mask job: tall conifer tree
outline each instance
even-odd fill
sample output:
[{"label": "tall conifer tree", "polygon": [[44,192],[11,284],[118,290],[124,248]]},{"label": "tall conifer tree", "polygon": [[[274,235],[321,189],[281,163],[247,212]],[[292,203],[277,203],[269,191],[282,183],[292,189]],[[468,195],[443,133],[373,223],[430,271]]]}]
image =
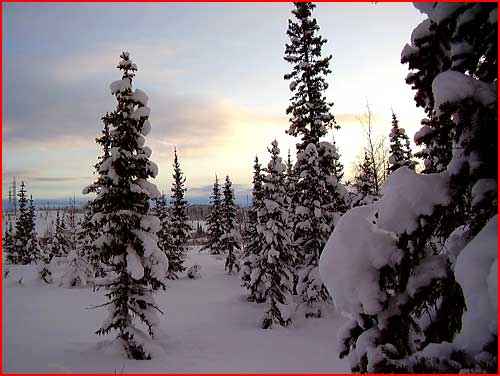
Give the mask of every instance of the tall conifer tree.
[{"label": "tall conifer tree", "polygon": [[239,258],[236,256],[239,249],[238,243],[236,239],[236,209],[234,193],[231,187],[232,185],[229,176],[226,176],[223,193],[222,216],[223,229],[224,233],[222,240],[222,244],[223,248],[227,254],[226,258],[225,267],[230,275],[233,271],[234,268],[238,272],[240,268],[239,263]]},{"label": "tall conifer tree", "polygon": [[186,269],[183,265],[186,256],[187,248],[187,241],[189,240],[192,229],[188,222],[188,218],[187,214],[188,204],[184,197],[186,192],[185,183],[186,180],[181,169],[176,149],[174,147],[174,161],[173,165],[174,169],[173,177],[171,201],[170,229],[171,233],[171,251],[169,254],[169,278],[174,279],[178,278],[178,274],[182,272]]},{"label": "tall conifer tree", "polygon": [[217,176],[216,176],[212,191],[210,211],[206,219],[207,227],[207,240],[202,249],[203,250],[209,250],[210,254],[217,255],[221,254],[223,247],[221,240],[224,234],[224,231],[222,217],[222,199]]},{"label": "tall conifer tree", "polygon": [[297,146],[297,154],[296,173],[299,178],[294,199],[297,203],[294,218],[294,244],[297,250],[298,259],[302,265],[297,290],[306,306],[306,316],[321,316],[321,306],[329,297],[319,278],[318,268],[319,256],[333,228],[333,223],[339,210],[336,204],[340,194],[337,179],[331,176],[334,168],[334,152],[332,144],[321,140],[331,128],[339,128],[331,111],[332,103],[327,102],[324,92],[328,87],[325,77],[332,72],[329,67],[332,56],[322,57],[322,47],[327,41],[318,34],[319,27],[316,20],[312,15],[315,4],[308,2],[296,2],[292,11],[296,20],[289,20],[287,34],[290,38],[290,43],[286,45],[284,60],[293,65],[291,73],[285,75],[285,80],[291,80],[290,89],[293,94],[290,105],[287,109],[290,125],[287,133],[301,139]]},{"label": "tall conifer tree", "polygon": [[390,149],[389,166],[388,170],[392,172],[403,166],[406,166],[414,171],[416,163],[412,159],[412,155],[409,138],[406,134],[404,128],[399,127],[399,122],[394,112],[392,114],[392,127],[390,135]]},{"label": "tall conifer tree", "polygon": [[15,228],[16,228],[14,238],[15,249],[16,249],[15,253],[18,257],[14,257],[10,260],[12,263],[29,264],[36,259],[35,254],[33,254],[32,243],[32,239],[34,231],[34,207],[32,210],[28,204],[28,200],[24,181],[22,181],[20,190],[18,194],[19,198],[18,202],[19,216],[16,221]]},{"label": "tall conifer tree", "polygon": [[265,330],[275,325],[287,326],[291,323],[292,313],[292,301],[291,297],[293,286],[294,264],[295,260],[291,246],[292,231],[288,221],[289,213],[289,206],[285,189],[285,176],[286,166],[279,155],[279,149],[276,139],[268,150],[271,155],[271,159],[267,166],[263,180],[263,197],[266,203],[258,213],[258,224],[257,231],[264,239],[260,263],[256,270],[262,275],[261,279],[265,281],[264,295],[268,308],[262,322],[262,326]]},{"label": "tall conifer tree", "polygon": [[137,67],[131,60],[128,52],[123,52],[118,67],[123,72],[122,79],[111,83],[110,88],[118,103],[115,111],[105,117],[102,121],[110,128],[108,141],[101,139],[97,142],[109,146],[109,157],[103,159],[99,166],[99,179],[83,192],[97,190],[95,224],[102,229],[102,234],[95,243],[101,261],[106,262],[113,271],[114,277],[106,284],[109,312],[108,316],[96,334],[106,334],[115,329],[127,356],[134,359],[147,359],[152,356],[144,347],[147,336],[133,323],[136,319],[145,325],[149,334],[152,338],[158,322],[155,312],[160,311],[154,301],[153,292],[162,287],[169,261],[157,245],[160,222],[156,216],[148,215],[150,200],[161,195],[155,186],[146,179],[156,177],[159,168],[150,160],[151,149],[144,145],[145,137],[150,131],[151,127],[148,119],[150,110],[147,106],[148,96],[139,90],[132,91],[132,82]]},{"label": "tall conifer tree", "polygon": [[255,272],[261,260],[263,245],[263,237],[257,232],[258,220],[258,213],[263,205],[263,175],[261,170],[261,166],[256,155],[254,166],[252,196],[252,205],[249,210],[249,219],[248,240],[246,243],[242,258],[240,275],[243,282],[243,286],[249,291],[249,295],[248,300],[260,303],[264,302],[264,291],[265,287],[262,279],[262,275]]}]

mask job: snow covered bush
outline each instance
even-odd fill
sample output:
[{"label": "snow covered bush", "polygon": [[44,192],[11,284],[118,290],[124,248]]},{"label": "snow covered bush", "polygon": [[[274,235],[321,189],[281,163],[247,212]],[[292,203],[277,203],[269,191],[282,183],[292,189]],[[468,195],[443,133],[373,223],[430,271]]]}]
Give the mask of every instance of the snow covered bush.
[{"label": "snow covered bush", "polygon": [[338,309],[351,319],[339,335],[339,353],[341,357],[348,356],[353,371],[381,373],[440,372],[496,372],[497,366],[497,235],[496,231],[497,195],[497,4],[475,3],[415,3],[416,7],[429,16],[413,31],[411,44],[404,47],[402,59],[412,70],[406,81],[416,90],[415,102],[424,108],[428,116],[416,137],[416,142],[427,146],[419,155],[426,157],[424,174],[418,174],[402,166],[390,175],[383,189],[383,197],[376,203],[354,209],[344,215],[331,235],[321,258],[320,271]]},{"label": "snow covered bush", "polygon": [[62,285],[67,288],[76,287],[85,287],[89,284],[93,282],[94,276],[94,271],[91,264],[80,254],[81,250],[72,250],[67,257],[67,261],[68,265],[66,271],[62,277]]},{"label": "snow covered bush", "polygon": [[134,320],[144,324],[151,338],[159,322],[156,312],[161,312],[155,303],[153,296],[153,291],[164,287],[165,274],[168,269],[168,260],[163,251],[159,249],[157,233],[161,227],[157,216],[148,215],[149,201],[161,195],[156,187],[146,179],[156,177],[159,168],[149,159],[152,150],[144,144],[144,135],[148,134],[151,128],[148,118],[150,110],[147,106],[148,97],[140,90],[132,91],[132,80],[138,67],[131,61],[129,52],[123,52],[118,67],[123,72],[122,79],[114,82],[110,85],[111,93],[117,98],[117,109],[103,118],[105,125],[110,127],[109,133],[104,132],[103,137],[97,140],[105,149],[105,156],[98,165],[99,177],[94,184],[84,189],[84,193],[96,192],[94,215],[91,221],[102,230],[100,237],[93,243],[96,249],[95,254],[113,270],[112,276],[106,284],[108,302],[103,305],[108,307],[108,316],[97,331],[100,336],[114,330],[118,331],[118,339],[127,357],[135,359],[149,359],[152,355],[148,349],[148,336],[135,326]]},{"label": "snow covered bush", "polygon": [[199,273],[201,269],[201,265],[197,264],[191,266],[187,271],[188,278],[193,279],[197,279],[201,278],[201,274]]}]

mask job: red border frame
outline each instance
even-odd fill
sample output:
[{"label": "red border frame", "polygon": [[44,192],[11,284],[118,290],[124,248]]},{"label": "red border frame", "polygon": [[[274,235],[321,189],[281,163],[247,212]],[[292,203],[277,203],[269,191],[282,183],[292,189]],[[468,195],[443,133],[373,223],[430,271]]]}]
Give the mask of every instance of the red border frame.
[{"label": "red border frame", "polygon": [[[3,7],[2,3],[19,3],[28,2],[32,3],[47,2],[79,2],[83,3],[114,2],[190,2],[194,3],[209,2],[219,2],[223,3],[234,2],[286,2],[291,2],[287,0],[260,1],[244,0],[237,1],[229,0],[222,0],[218,1],[210,0],[209,1],[203,0],[182,0],[176,1],[166,0],[149,0],[145,1],[127,0],[88,0],[84,1],[74,0],[53,0],[49,1],[43,0],[33,0],[29,1],[19,0],[0,0],[0,37],[3,33]],[[0,358],[0,375],[4,375],[3,370],[3,346]],[[2,318],[3,312],[3,298],[0,302],[0,323],[4,324]],[[3,37],[0,42],[0,62],[3,62],[2,58],[3,48]],[[0,106],[0,131],[3,128],[2,115],[3,106]],[[0,277],[0,296],[3,295],[3,277]],[[343,2],[339,0],[317,0],[313,2]],[[71,374],[74,375],[93,375],[97,376],[112,375],[114,374]],[[0,93],[0,104],[3,104],[3,84]],[[0,327],[0,346],[1,348],[3,339],[2,332],[2,327]],[[3,82],[3,63],[0,72],[0,82]],[[240,375],[254,375],[252,374],[245,373],[241,374],[223,374],[227,376]],[[385,0],[382,2],[407,2],[409,1],[391,0]],[[497,133],[497,147],[500,143],[500,133]],[[481,0],[477,2],[499,2],[494,0]],[[346,2],[372,2],[363,0],[348,1]],[[168,375],[180,376],[191,375],[189,374],[170,374]],[[500,175],[500,166],[497,165],[497,176]],[[3,261],[0,257],[0,266],[3,271]],[[439,0],[442,2],[455,2],[452,0]],[[3,183],[3,174],[0,175],[0,183]],[[309,375],[307,374],[282,374],[285,375]],[[3,225],[0,225],[0,230],[3,236]],[[150,374],[127,374],[130,375],[152,375]],[[3,213],[3,199],[1,205],[1,213]],[[36,374],[14,374],[17,375],[38,375]],[[497,202],[500,198],[500,193],[497,193]],[[0,152],[2,152],[3,142],[0,146]],[[497,326],[500,322],[500,315],[497,321]],[[499,155],[497,153],[497,161],[500,161]],[[500,232],[500,225],[499,223],[497,231]],[[3,253],[2,245],[0,243],[0,249]],[[265,376],[274,374],[258,374]],[[3,173],[3,164],[2,162],[1,170]],[[213,374],[199,374],[202,375],[215,375]],[[350,375],[348,374],[334,374],[337,375]],[[418,0],[418,2],[424,2],[424,0]],[[500,35],[498,35],[498,41],[500,41]],[[498,348],[500,354],[500,344]],[[500,128],[500,121],[498,128]],[[500,291],[498,295],[500,298]]]}]

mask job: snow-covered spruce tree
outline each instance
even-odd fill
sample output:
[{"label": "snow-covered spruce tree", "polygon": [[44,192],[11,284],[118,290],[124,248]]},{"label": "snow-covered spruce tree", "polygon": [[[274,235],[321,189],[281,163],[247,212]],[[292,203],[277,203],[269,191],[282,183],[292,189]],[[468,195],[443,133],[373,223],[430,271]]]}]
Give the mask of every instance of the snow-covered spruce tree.
[{"label": "snow-covered spruce tree", "polygon": [[128,52],[123,52],[117,68],[123,71],[122,80],[114,81],[110,86],[111,93],[115,96],[118,103],[115,111],[107,117],[109,128],[109,156],[99,164],[99,177],[94,184],[84,189],[84,193],[96,190],[98,193],[94,201],[96,205],[93,223],[102,229],[102,234],[94,243],[97,255],[112,271],[114,276],[105,283],[108,301],[104,306],[108,306],[108,316],[96,333],[100,335],[106,334],[114,330],[118,331],[118,338],[127,357],[135,359],[149,359],[152,355],[146,346],[148,339],[146,334],[136,327],[134,321],[137,320],[146,326],[149,336],[153,338],[158,322],[157,311],[161,312],[154,301],[153,292],[162,287],[169,260],[157,246],[160,223],[156,216],[148,215],[150,200],[161,195],[155,186],[146,179],[156,177],[159,168],[150,160],[151,149],[144,145],[146,136],[150,131],[151,127],[148,119],[150,110],[147,106],[148,96],[138,89],[132,91],[132,82],[137,67],[131,60]]},{"label": "snow-covered spruce tree", "polygon": [[30,195],[29,206],[29,214],[30,234],[31,232],[30,240],[28,246],[28,251],[31,256],[32,261],[37,262],[42,258],[41,253],[42,253],[38,238],[38,235],[36,231],[36,211],[32,195]]},{"label": "snow-covered spruce tree", "polygon": [[422,120],[422,129],[414,135],[414,140],[417,145],[426,145],[423,149],[415,153],[415,157],[422,159],[424,163],[423,173],[432,173],[444,171],[451,159],[453,124],[449,119],[439,119],[433,114],[434,102],[432,94],[432,81],[435,76],[451,67],[450,46],[451,35],[449,27],[444,23],[438,24],[426,18],[411,34],[411,45],[406,44],[401,55],[401,63],[408,63],[411,71],[407,76],[406,81],[415,91],[414,97],[417,107],[422,107],[428,116]]},{"label": "snow-covered spruce tree", "polygon": [[68,233],[66,228],[64,212],[61,217],[59,209],[56,214],[56,220],[54,232],[50,240],[49,248],[49,252],[46,258],[45,262],[50,263],[54,257],[64,257],[68,255],[71,250],[70,245],[68,238]]},{"label": "snow-covered spruce tree", "polygon": [[13,257],[10,261],[17,264],[29,264],[36,259],[34,254],[32,254],[31,243],[34,225],[32,211],[28,205],[28,201],[26,193],[24,180],[22,181],[18,195],[19,197],[18,203],[19,215],[16,221],[15,228],[14,242],[15,246],[15,252],[12,254],[18,257]]},{"label": "snow-covered spruce tree", "polygon": [[177,279],[179,273],[182,273],[186,269],[183,265],[186,256],[187,248],[187,241],[189,240],[192,229],[188,222],[187,210],[188,208],[188,203],[184,198],[186,190],[185,185],[186,178],[184,177],[180,166],[176,149],[174,147],[174,161],[173,165],[174,169],[173,177],[171,201],[170,229],[171,233],[171,250],[169,253],[169,267],[168,278],[173,279]]},{"label": "snow-covered spruce tree", "polygon": [[[173,253],[173,244],[171,228],[170,215],[171,215],[168,207],[166,194],[162,193],[160,196],[155,199],[155,206],[154,213],[159,220],[161,225],[160,229],[157,233],[158,241],[158,247],[164,252],[167,257],[169,261],[169,270],[170,268],[170,260]],[[174,275],[170,275],[169,271],[167,271],[166,277],[170,279],[174,279],[177,277]]]},{"label": "snow-covered spruce tree", "polygon": [[8,222],[6,226],[4,235],[2,243],[2,248],[6,258],[6,262],[9,264],[18,264],[18,256],[14,241],[15,240],[13,226],[11,218],[9,216]]},{"label": "snow-covered spruce tree", "polygon": [[97,255],[94,243],[100,235],[99,230],[94,224],[92,220],[94,214],[94,209],[93,202],[91,201],[84,206],[84,215],[79,226],[76,237],[76,245],[77,254],[90,264],[90,268],[92,269],[92,277],[102,277],[105,275],[105,271],[98,255]]},{"label": "snow-covered spruce tree", "polygon": [[409,138],[406,134],[404,128],[399,128],[399,122],[394,112],[392,114],[392,127],[390,135],[389,133],[390,143],[390,149],[389,166],[388,170],[392,172],[403,166],[406,166],[414,171],[416,164],[412,159],[412,155]]},{"label": "snow-covered spruce tree", "polygon": [[69,253],[66,257],[68,264],[65,272],[62,278],[62,285],[67,288],[76,287],[84,287],[89,284],[93,283],[94,277],[94,269],[92,265],[85,256],[84,252],[84,248],[77,248],[75,249],[71,249]]},{"label": "snow-covered spruce tree", "polygon": [[375,189],[373,180],[373,173],[372,162],[365,150],[364,156],[363,163],[359,165],[359,171],[354,180],[354,186],[356,190],[364,196],[371,195],[375,195]]},{"label": "snow-covered spruce tree", "polygon": [[216,175],[211,198],[211,202],[210,211],[206,219],[207,229],[207,240],[201,250],[208,250],[213,255],[219,255],[223,249],[223,246],[221,242],[224,232],[222,217],[222,199],[217,176]]},{"label": "snow-covered spruce tree", "polygon": [[66,221],[67,230],[69,246],[70,250],[77,250],[77,241],[78,225],[77,214],[76,199],[74,198],[69,200],[69,206],[67,210]]},{"label": "snow-covered spruce tree", "polygon": [[354,178],[353,185],[355,192],[350,203],[351,207],[355,207],[373,203],[373,202],[377,200],[378,198],[376,191],[374,180],[374,172],[372,160],[369,156],[367,151],[365,149],[364,155],[363,162],[357,165],[357,173]]},{"label": "snow-covered spruce tree", "polygon": [[341,163],[340,158],[340,154],[338,148],[336,144],[335,138],[333,135],[332,140],[333,151],[334,153],[333,158],[332,171],[332,175],[336,178],[338,182],[341,182],[344,176],[344,165]]},{"label": "snow-covered spruce tree", "polygon": [[[335,299],[338,309],[355,318],[340,334],[340,355],[349,357],[353,371],[380,373],[462,373],[496,372],[498,360],[497,296],[486,291],[497,291],[497,158],[497,4],[475,3],[415,3],[416,7],[428,14],[428,19],[415,29],[413,36],[428,37],[430,29],[445,47],[441,51],[453,64],[429,70],[425,61],[428,55],[414,45],[405,47],[403,55],[411,58],[420,83],[430,82],[430,90],[417,89],[418,99],[426,104],[432,103],[432,118],[436,120],[434,129],[427,134],[429,145],[436,145],[447,131],[452,144],[451,160],[440,168],[443,172],[421,175],[403,167],[392,173],[385,184],[383,198],[375,204],[355,209],[344,216],[329,241],[321,263],[322,275]],[[347,257],[351,267],[340,269],[334,265]],[[342,286],[356,283],[357,295]],[[352,228],[365,235],[359,238],[352,237]],[[446,128],[452,123],[452,131]]]},{"label": "snow-covered spruce tree", "polygon": [[249,210],[249,224],[247,234],[248,239],[242,257],[240,275],[243,283],[242,286],[246,288],[249,292],[248,300],[260,303],[265,301],[264,292],[265,285],[262,279],[263,274],[256,272],[257,268],[261,261],[263,245],[264,240],[262,235],[257,232],[258,220],[258,213],[263,205],[263,176],[261,170],[261,166],[256,155],[254,166],[252,196],[252,205]]},{"label": "snow-covered spruce tree", "polygon": [[261,252],[260,262],[256,267],[255,271],[262,275],[259,279],[265,282],[264,296],[266,300],[268,308],[262,322],[262,328],[267,329],[275,325],[287,326],[291,323],[292,313],[292,301],[291,297],[293,286],[294,265],[295,261],[291,245],[292,230],[289,221],[289,206],[285,189],[285,175],[286,167],[279,156],[279,149],[276,139],[269,150],[271,157],[263,178],[263,205],[257,214],[258,218],[257,232],[264,240]]},{"label": "snow-covered spruce tree", "polygon": [[[102,207],[105,203],[99,200],[92,200],[91,198],[86,206],[85,211],[85,220],[82,226],[81,232],[80,247],[85,243],[87,258],[94,267],[96,277],[104,277],[106,270],[102,267],[107,264],[109,260],[103,260],[104,255],[100,253],[100,248],[95,247],[94,242],[102,235],[102,231],[94,219],[94,215],[102,210]],[[98,195],[101,190],[106,189],[111,186],[113,181],[110,176],[100,173],[100,166],[110,157],[111,141],[110,126],[115,123],[118,119],[119,114],[115,112],[110,113],[108,111],[101,119],[104,125],[100,135],[102,136],[95,139],[96,143],[102,146],[103,153],[98,159],[97,163],[93,166],[95,170],[93,174],[97,174],[96,181],[84,189],[84,194],[93,193]],[[98,215],[95,219],[99,219]]]},{"label": "snow-covered spruce tree", "polygon": [[232,274],[234,268],[238,273],[240,268],[238,255],[239,247],[236,237],[236,213],[237,209],[234,200],[234,193],[231,187],[232,183],[228,175],[226,177],[223,193],[222,216],[222,222],[224,234],[223,235],[221,241],[222,246],[227,255],[226,257],[225,268],[228,272],[228,274]]},{"label": "snow-covered spruce tree", "polygon": [[297,20],[289,20],[287,34],[290,38],[290,43],[286,45],[284,59],[293,65],[291,73],[285,75],[285,80],[291,80],[290,89],[293,94],[290,105],[287,109],[290,125],[287,133],[301,139],[297,146],[297,161],[295,170],[298,177],[296,194],[294,199],[297,204],[294,217],[294,245],[297,249],[298,259],[302,265],[297,291],[305,304],[306,316],[321,317],[321,306],[329,297],[319,278],[318,267],[319,256],[333,227],[337,212],[336,203],[339,192],[339,184],[336,178],[332,176],[333,164],[333,147],[328,141],[319,142],[332,127],[338,128],[331,111],[332,103],[327,102],[324,93],[328,86],[325,76],[331,72],[329,66],[332,56],[322,57],[321,50],[326,41],[318,34],[319,26],[311,14],[316,5],[309,2],[296,2],[292,12]]}]

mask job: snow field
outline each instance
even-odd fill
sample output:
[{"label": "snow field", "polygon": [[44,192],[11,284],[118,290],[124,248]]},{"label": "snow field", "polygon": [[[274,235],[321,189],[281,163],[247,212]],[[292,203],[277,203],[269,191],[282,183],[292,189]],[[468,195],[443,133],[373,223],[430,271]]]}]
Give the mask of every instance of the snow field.
[{"label": "snow field", "polygon": [[[57,287],[58,283],[47,285],[37,279],[35,266],[9,266],[9,274],[3,281],[3,372],[10,373],[259,373],[349,373],[348,363],[337,358],[335,343],[337,328],[343,325],[344,319],[331,312],[323,319],[307,320],[297,313],[290,328],[259,329],[267,305],[247,302],[245,293],[237,276],[228,276],[224,270],[224,261],[199,251],[197,247],[190,250],[185,266],[201,265],[201,278],[196,280],[184,278],[168,282],[167,290],[157,293],[154,300],[165,313],[160,319],[160,329],[155,340],[157,347],[153,359],[146,361],[127,360],[120,352],[120,347],[113,343],[114,335],[99,337],[93,333],[101,324],[106,314],[106,308],[85,309],[106,302],[103,290],[94,293],[91,288],[68,289]],[[24,278],[22,287],[17,281],[20,277]]]}]

